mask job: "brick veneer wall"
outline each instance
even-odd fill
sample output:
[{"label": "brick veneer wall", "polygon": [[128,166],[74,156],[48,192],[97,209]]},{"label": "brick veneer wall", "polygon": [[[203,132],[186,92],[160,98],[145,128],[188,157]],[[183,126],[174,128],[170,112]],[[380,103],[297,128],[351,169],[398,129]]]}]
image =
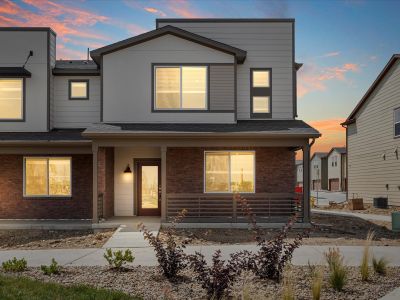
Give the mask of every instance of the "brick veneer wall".
[{"label": "brick veneer wall", "polygon": [[102,217],[107,218],[114,216],[114,148],[108,147],[107,148],[101,147],[98,153],[98,194],[103,193],[103,212]]},{"label": "brick veneer wall", "polygon": [[0,219],[92,219],[92,155],[88,154],[70,155],[56,155],[72,157],[72,197],[68,198],[23,198],[23,155],[0,155]]},{"label": "brick veneer wall", "polygon": [[258,147],[254,148],[173,148],[167,148],[167,193],[203,193],[204,175],[204,151],[209,150],[256,150],[256,193],[281,193],[294,192],[296,179],[295,156],[295,152],[286,148],[270,147]]}]

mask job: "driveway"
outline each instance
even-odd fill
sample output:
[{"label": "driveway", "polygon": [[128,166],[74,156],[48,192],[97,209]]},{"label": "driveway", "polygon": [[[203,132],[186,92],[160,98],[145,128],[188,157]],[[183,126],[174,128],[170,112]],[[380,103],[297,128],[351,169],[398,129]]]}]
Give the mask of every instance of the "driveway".
[{"label": "driveway", "polygon": [[316,204],[319,205],[329,205],[329,201],[333,201],[337,203],[340,203],[346,201],[346,192],[337,192],[321,191],[315,192],[317,191],[311,191],[311,196],[316,198],[317,200]]}]

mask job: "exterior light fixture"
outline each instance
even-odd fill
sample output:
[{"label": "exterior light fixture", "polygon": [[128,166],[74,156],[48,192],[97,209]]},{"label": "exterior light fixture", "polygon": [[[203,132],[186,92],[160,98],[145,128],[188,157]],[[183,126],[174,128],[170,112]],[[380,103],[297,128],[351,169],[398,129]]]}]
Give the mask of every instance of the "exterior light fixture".
[{"label": "exterior light fixture", "polygon": [[129,164],[127,164],[126,169],[125,167],[124,173],[132,173],[132,171]]}]

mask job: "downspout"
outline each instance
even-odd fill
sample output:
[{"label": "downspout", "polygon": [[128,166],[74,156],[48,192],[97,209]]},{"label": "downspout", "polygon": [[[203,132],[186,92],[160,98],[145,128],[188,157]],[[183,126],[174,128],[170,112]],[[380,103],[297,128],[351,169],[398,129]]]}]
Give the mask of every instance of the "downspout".
[{"label": "downspout", "polygon": [[348,167],[349,156],[348,145],[348,127],[346,123],[342,123],[341,126],[346,129],[346,167],[345,165],[346,171],[346,199],[347,203],[349,200],[349,196],[348,192],[349,188],[349,184]]}]

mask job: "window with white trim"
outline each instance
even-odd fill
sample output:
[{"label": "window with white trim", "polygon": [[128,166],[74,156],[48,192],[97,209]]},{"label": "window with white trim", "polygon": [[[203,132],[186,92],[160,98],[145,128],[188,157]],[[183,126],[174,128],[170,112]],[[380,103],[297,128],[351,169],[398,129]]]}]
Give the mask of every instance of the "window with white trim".
[{"label": "window with white trim", "polygon": [[271,99],[272,95],[271,84],[271,74],[272,70],[269,68],[252,68],[250,71],[250,81],[251,87],[250,85],[251,117],[254,118],[266,118],[271,117]]},{"label": "window with white trim", "polygon": [[48,196],[67,196],[65,197],[71,196],[71,157],[24,157],[24,195],[29,197]]},{"label": "window with white trim", "polygon": [[398,109],[395,109],[394,114],[395,112],[394,123],[394,133],[395,137],[400,137],[400,108],[396,108]]},{"label": "window with white trim", "polygon": [[24,82],[24,78],[0,78],[0,120],[10,121],[15,120],[23,120],[23,108]]},{"label": "window with white trim", "polygon": [[154,73],[154,110],[207,110],[207,84],[208,80],[207,75],[207,66],[155,66]]},{"label": "window with white trim", "polygon": [[231,193],[235,192],[248,193],[255,193],[255,151],[205,151],[205,182],[204,189],[206,193]]}]

